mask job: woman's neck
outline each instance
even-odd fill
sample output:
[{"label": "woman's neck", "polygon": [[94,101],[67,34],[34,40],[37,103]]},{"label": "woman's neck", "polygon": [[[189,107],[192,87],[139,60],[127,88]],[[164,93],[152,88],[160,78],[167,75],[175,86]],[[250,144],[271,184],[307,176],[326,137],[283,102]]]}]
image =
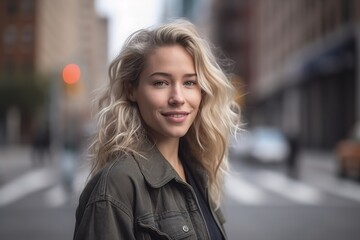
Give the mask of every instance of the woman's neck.
[{"label": "woman's neck", "polygon": [[158,141],[155,143],[158,149],[161,153],[174,169],[183,180],[185,181],[185,175],[183,167],[180,159],[178,154],[179,148],[179,138],[175,138],[171,139],[167,139],[166,141]]},{"label": "woman's neck", "polygon": [[164,141],[156,141],[155,143],[157,147],[162,154],[172,165],[172,163],[176,163],[179,161],[178,154],[179,144],[179,140],[178,138],[174,138],[172,139],[168,139]]}]

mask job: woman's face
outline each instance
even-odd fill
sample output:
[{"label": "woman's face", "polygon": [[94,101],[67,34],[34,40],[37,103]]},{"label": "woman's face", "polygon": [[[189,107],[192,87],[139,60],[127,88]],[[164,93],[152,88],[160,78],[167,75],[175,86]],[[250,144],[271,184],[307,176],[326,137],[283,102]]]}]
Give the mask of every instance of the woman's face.
[{"label": "woman's face", "polygon": [[198,83],[193,60],[189,53],[181,45],[175,45],[161,47],[157,49],[148,56],[145,67],[140,76],[139,84],[131,93],[131,100],[136,102],[143,120],[147,126],[150,135],[154,140],[159,141],[167,140],[170,138],[179,138],[185,135],[192,124],[197,114],[201,100],[201,89]]}]

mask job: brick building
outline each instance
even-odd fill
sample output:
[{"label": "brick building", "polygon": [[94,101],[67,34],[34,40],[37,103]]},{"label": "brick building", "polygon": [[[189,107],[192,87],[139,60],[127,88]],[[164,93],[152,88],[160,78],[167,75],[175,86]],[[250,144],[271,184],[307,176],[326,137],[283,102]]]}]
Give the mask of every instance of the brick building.
[{"label": "brick building", "polygon": [[[0,2],[0,71],[3,81],[14,82],[17,75],[23,75],[21,81],[27,81],[25,76],[35,75],[40,76],[48,81],[48,93],[42,108],[37,112],[26,114],[15,104],[15,110],[16,114],[9,114],[14,108],[10,106],[1,106],[3,113],[0,120],[0,134],[3,142],[8,142],[9,135],[20,134],[20,142],[26,142],[34,123],[39,119],[50,122],[54,128],[61,128],[62,118],[70,114],[72,118],[83,119],[88,117],[89,107],[89,93],[97,87],[105,77],[107,60],[107,19],[97,14],[94,4],[94,0],[64,0],[60,1],[54,0],[5,0]],[[81,79],[73,89],[70,95],[65,92],[62,80],[61,73],[64,66],[70,63],[74,63],[81,67]],[[19,126],[10,123],[18,121]],[[16,129],[20,129],[20,133],[16,133]]]}]

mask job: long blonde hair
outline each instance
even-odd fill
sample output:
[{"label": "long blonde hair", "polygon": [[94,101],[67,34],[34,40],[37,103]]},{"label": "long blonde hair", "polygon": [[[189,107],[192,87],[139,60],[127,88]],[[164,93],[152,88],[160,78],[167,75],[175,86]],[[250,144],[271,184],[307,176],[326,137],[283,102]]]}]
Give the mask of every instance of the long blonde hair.
[{"label": "long blonde hair", "polygon": [[140,154],[139,144],[146,136],[146,131],[143,126],[136,104],[129,100],[129,88],[138,86],[140,73],[143,69],[148,55],[156,49],[163,46],[178,45],[184,47],[193,58],[198,80],[203,93],[199,112],[188,132],[182,139],[189,143],[191,153],[206,171],[209,177],[210,196],[217,204],[221,193],[221,184],[227,165],[227,151],[230,132],[236,131],[240,118],[237,104],[233,101],[234,89],[229,80],[217,62],[207,41],[202,38],[190,22],[183,20],[178,20],[171,23],[162,25],[152,30],[146,29],[139,30],[130,36],[125,43],[120,53],[111,63],[109,69],[109,75],[110,81],[98,101],[99,112],[98,117],[98,131],[90,148],[92,163],[91,173],[94,174],[119,155],[128,154]]}]

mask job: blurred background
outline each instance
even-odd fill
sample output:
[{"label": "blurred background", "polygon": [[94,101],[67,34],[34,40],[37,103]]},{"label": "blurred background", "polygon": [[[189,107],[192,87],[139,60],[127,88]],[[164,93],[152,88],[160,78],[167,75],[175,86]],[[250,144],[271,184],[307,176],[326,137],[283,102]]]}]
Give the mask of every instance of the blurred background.
[{"label": "blurred background", "polygon": [[95,131],[92,103],[94,91],[107,82],[107,66],[118,53],[126,37],[137,29],[151,26],[183,16],[196,24],[201,32],[215,44],[222,56],[232,60],[232,65],[226,67],[237,90],[237,100],[242,108],[243,131],[231,140],[230,155],[231,172],[226,180],[224,211],[227,217],[226,226],[229,238],[234,240],[285,239],[359,239],[360,235],[360,53],[360,1],[349,0],[111,0],[0,0],[0,239],[71,239],[75,221],[74,216],[78,198],[89,172],[86,157],[89,136]]}]

